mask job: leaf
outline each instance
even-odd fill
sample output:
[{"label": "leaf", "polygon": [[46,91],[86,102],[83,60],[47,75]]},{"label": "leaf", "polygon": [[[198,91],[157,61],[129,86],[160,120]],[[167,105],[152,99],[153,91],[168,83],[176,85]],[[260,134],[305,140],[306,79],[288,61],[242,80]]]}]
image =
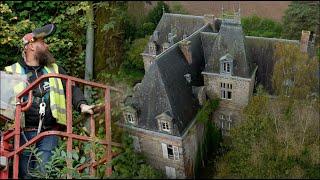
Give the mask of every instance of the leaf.
[{"label": "leaf", "polygon": [[62,157],[66,157],[66,152],[65,151],[61,151],[61,155]]},{"label": "leaf", "polygon": [[87,159],[83,156],[82,158],[81,156],[80,163],[81,164],[83,164],[86,160]]},{"label": "leaf", "polygon": [[108,32],[110,30],[115,28],[115,21],[110,21],[110,22],[104,25],[102,31],[104,31]]},{"label": "leaf", "polygon": [[73,152],[72,155],[74,160],[78,161],[79,160],[79,156],[77,152]]}]

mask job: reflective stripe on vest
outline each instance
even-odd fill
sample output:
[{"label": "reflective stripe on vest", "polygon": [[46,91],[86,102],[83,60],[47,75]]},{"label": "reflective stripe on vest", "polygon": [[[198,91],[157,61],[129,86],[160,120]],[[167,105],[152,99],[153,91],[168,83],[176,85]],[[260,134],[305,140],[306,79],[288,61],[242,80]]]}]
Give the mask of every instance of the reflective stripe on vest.
[{"label": "reflective stripe on vest", "polygon": [[[62,82],[60,78],[49,78],[50,90],[50,105],[53,117],[55,117],[56,118],[58,123],[61,124],[66,125],[66,107],[65,96],[63,87]],[[50,66],[46,66],[44,67],[48,74],[49,73],[54,73],[58,74],[59,73],[57,63],[56,65],[55,63]]]},{"label": "reflective stripe on vest", "polygon": [[[58,123],[64,125],[66,125],[66,104],[65,99],[64,90],[61,79],[59,78],[49,78],[50,91],[49,96],[50,94],[50,106],[52,113],[53,117],[56,118]],[[23,67],[18,63],[15,63],[15,64],[5,67],[5,70],[12,73],[25,74]],[[46,71],[46,73],[54,73],[58,74],[59,73],[57,63],[56,65],[55,63],[48,67],[46,65],[44,68]],[[18,83],[14,88],[15,92],[20,92],[26,87],[26,83]]]}]

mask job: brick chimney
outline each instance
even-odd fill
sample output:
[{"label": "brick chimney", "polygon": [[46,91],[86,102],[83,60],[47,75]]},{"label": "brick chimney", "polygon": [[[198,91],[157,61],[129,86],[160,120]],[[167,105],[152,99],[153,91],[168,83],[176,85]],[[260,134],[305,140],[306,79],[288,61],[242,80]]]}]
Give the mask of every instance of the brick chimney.
[{"label": "brick chimney", "polygon": [[308,48],[310,37],[310,31],[308,31],[302,30],[301,38],[300,43],[300,48],[301,52],[305,52],[306,53],[308,52]]},{"label": "brick chimney", "polygon": [[210,24],[214,25],[215,20],[215,16],[211,14],[205,14],[204,17],[205,24],[209,23]]},{"label": "brick chimney", "polygon": [[191,45],[191,41],[185,40],[184,40],[180,42],[179,45],[180,48],[186,59],[189,65],[190,64],[192,63],[192,58]]}]

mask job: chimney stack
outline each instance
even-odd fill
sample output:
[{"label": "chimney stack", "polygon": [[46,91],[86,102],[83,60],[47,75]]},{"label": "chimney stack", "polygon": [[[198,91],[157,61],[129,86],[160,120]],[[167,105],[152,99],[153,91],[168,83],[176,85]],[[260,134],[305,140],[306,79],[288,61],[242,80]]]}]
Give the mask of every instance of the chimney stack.
[{"label": "chimney stack", "polygon": [[191,41],[186,40],[182,40],[179,44],[179,46],[186,59],[189,65],[190,64],[192,63],[192,58],[191,45]]},{"label": "chimney stack", "polygon": [[215,20],[215,16],[211,14],[205,14],[204,17],[205,24],[209,24],[208,23],[212,25],[214,25],[214,20],[215,22],[214,18]]}]

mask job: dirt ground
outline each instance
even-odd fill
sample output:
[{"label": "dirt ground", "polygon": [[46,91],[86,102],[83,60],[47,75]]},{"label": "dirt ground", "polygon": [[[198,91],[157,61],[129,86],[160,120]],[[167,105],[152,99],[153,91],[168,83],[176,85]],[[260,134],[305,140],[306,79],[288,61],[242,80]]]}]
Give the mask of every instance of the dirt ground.
[{"label": "dirt ground", "polygon": [[[166,1],[164,2],[171,6],[176,3],[180,3],[184,8],[188,12],[193,15],[215,14],[213,15],[218,16],[221,14],[222,5],[224,10],[231,11],[234,9],[237,10],[240,3],[241,16],[249,16],[255,14],[261,17],[269,18],[277,21],[281,21],[281,19],[284,13],[291,1]],[[152,1],[152,6],[156,5],[156,1]]]}]

